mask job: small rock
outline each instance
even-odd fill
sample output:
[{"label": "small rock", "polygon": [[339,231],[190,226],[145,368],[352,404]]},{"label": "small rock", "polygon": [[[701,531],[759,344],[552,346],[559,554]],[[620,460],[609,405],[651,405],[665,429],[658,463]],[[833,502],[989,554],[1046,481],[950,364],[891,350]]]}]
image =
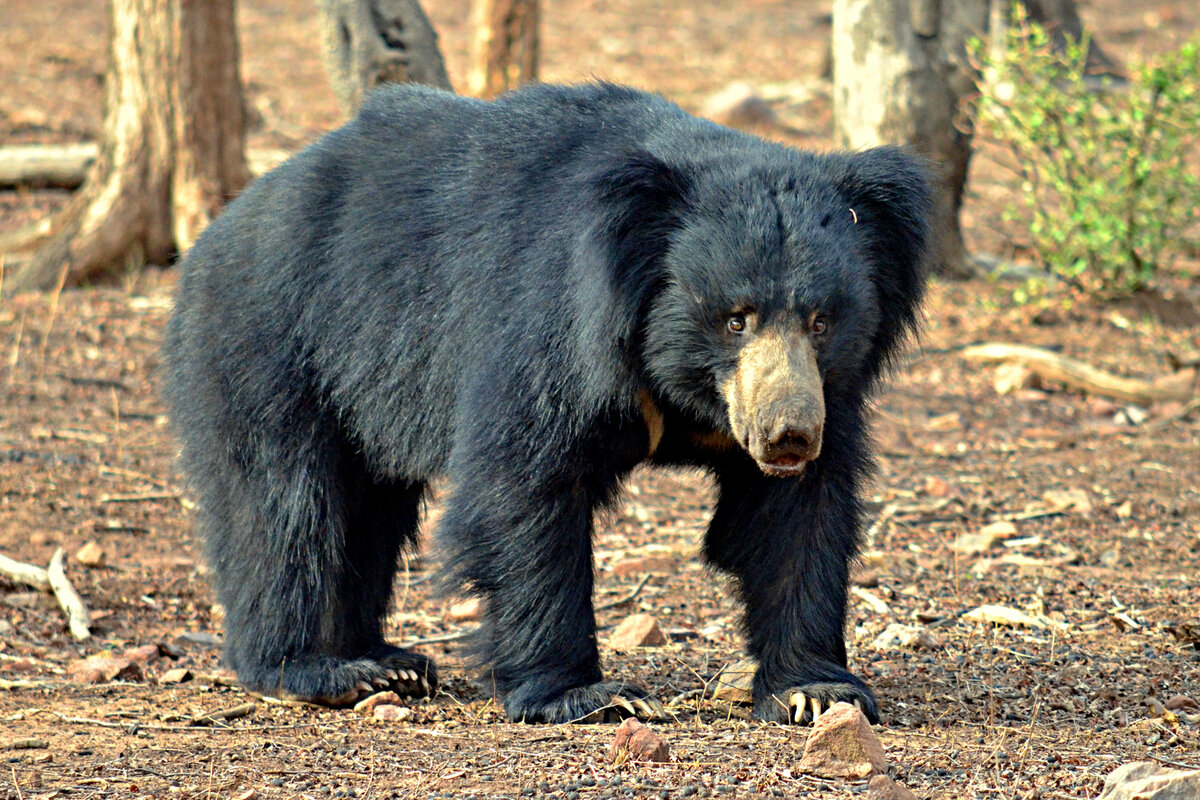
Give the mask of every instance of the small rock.
[{"label": "small rock", "polygon": [[735,703],[753,703],[752,689],[753,681],[757,668],[757,662],[751,658],[731,663],[719,672],[714,681],[713,698]]},{"label": "small rock", "polygon": [[979,533],[964,533],[957,536],[950,546],[953,551],[963,556],[978,555],[988,551],[998,543],[998,538],[987,534]]},{"label": "small rock", "polygon": [[667,639],[654,617],[648,614],[632,614],[622,621],[608,638],[608,645],[612,650],[625,651],[647,646],[658,646],[666,643]]},{"label": "small rock", "polygon": [[840,701],[832,706],[816,720],[805,744],[805,750],[799,766],[800,770],[823,778],[836,779],[862,779],[877,774],[885,774],[888,766],[882,746],[864,714],[857,707]]},{"label": "small rock", "polygon": [[1036,374],[1026,365],[1015,362],[1006,362],[996,367],[993,378],[993,386],[998,395],[1007,395],[1017,391],[1037,387],[1038,381]]},{"label": "small rock", "polygon": [[193,679],[193,674],[188,668],[173,668],[163,673],[159,678],[159,684],[176,684],[186,682]]},{"label": "small rock", "polygon": [[1129,520],[1133,514],[1133,506],[1131,501],[1127,499],[1122,503],[1114,508],[1114,512],[1118,519],[1123,520]]},{"label": "small rock", "polygon": [[114,680],[139,681],[144,677],[141,667],[128,658],[101,654],[97,654],[84,659],[72,662],[67,666],[68,675],[74,680],[81,683],[97,684]]},{"label": "small rock", "polygon": [[728,85],[706,100],[700,110],[700,115],[722,125],[735,128],[757,128],[776,124],[776,115],[772,108],[752,85],[742,82],[735,82]]},{"label": "small rock", "polygon": [[934,476],[927,476],[924,486],[924,491],[926,495],[934,498],[945,498],[949,496],[951,492],[951,487],[949,483],[940,477]]},{"label": "small rock", "polygon": [[1119,407],[1116,403],[1103,397],[1089,396],[1086,402],[1088,411],[1092,416],[1099,417],[1110,418],[1115,414]]},{"label": "small rock", "polygon": [[868,784],[868,791],[867,800],[916,800],[916,796],[904,786],[894,781],[886,775],[879,774],[871,778]]},{"label": "small rock", "polygon": [[872,642],[872,648],[879,651],[889,651],[895,649],[907,649],[911,650],[930,649],[936,649],[941,647],[941,642],[927,628],[920,626],[908,626],[898,623],[891,623]]},{"label": "small rock", "polygon": [[1144,409],[1138,406],[1128,405],[1120,408],[1113,416],[1113,423],[1120,425],[1137,426],[1146,422],[1149,417],[1149,413]]},{"label": "small rock", "polygon": [[148,644],[139,647],[127,649],[123,652],[124,657],[137,664],[142,665],[148,665],[153,663],[161,658],[161,652],[157,644]]},{"label": "small rock", "polygon": [[1043,495],[1043,500],[1052,511],[1072,511],[1083,514],[1091,513],[1093,506],[1088,491],[1081,489],[1066,489],[1064,490],[1048,490]]},{"label": "small rock", "polygon": [[1181,695],[1175,695],[1164,703],[1164,707],[1168,710],[1175,712],[1181,711],[1189,713],[1200,713],[1200,704],[1194,699],[1190,697]]},{"label": "small rock", "polygon": [[1005,539],[1016,534],[1017,530],[1013,523],[1003,521],[990,524],[983,527],[976,533],[965,533],[958,535],[950,546],[953,551],[966,556],[983,554]]},{"label": "small rock", "polygon": [[472,597],[453,603],[449,608],[446,615],[447,620],[453,622],[465,622],[478,620],[482,617],[484,608],[482,599],[477,597]]},{"label": "small rock", "polygon": [[626,577],[645,574],[673,574],[678,571],[678,563],[675,559],[663,556],[648,556],[639,558],[626,559],[616,563],[612,569],[614,575],[618,577]]},{"label": "small rock", "polygon": [[77,552],[75,558],[81,564],[91,567],[95,567],[102,566],[105,561],[105,551],[94,541],[87,541]]},{"label": "small rock", "polygon": [[375,706],[372,713],[373,718],[377,720],[392,722],[401,722],[411,719],[414,715],[413,710],[407,707],[389,704]]},{"label": "small rock", "polygon": [[998,539],[1006,539],[1017,535],[1019,531],[1017,527],[1013,522],[1001,520],[981,527],[978,533],[995,537]]},{"label": "small rock", "polygon": [[1200,796],[1200,770],[1181,770],[1169,768],[1150,761],[1126,763],[1108,775],[1098,800],[1194,800]]},{"label": "small rock", "polygon": [[222,646],[222,642],[221,637],[210,633],[197,631],[188,631],[179,634],[174,639],[174,643],[184,648],[191,646],[195,646],[204,649],[214,649]]},{"label": "small rock", "polygon": [[394,691],[383,691],[372,695],[358,702],[353,709],[356,713],[365,714],[371,713],[377,707],[383,705],[401,705],[401,699]]},{"label": "small rock", "polygon": [[635,761],[667,762],[669,758],[669,749],[666,741],[649,727],[634,718],[628,718],[617,727],[609,756],[611,762],[618,763],[626,758]]}]

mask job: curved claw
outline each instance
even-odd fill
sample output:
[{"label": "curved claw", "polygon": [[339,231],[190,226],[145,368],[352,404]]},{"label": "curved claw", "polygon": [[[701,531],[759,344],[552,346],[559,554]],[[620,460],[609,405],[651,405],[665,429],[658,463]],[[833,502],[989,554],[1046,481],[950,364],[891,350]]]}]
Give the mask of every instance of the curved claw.
[{"label": "curved claw", "polygon": [[631,702],[636,711],[639,718],[646,719],[653,719],[656,715],[654,705],[649,699],[638,698]]},{"label": "curved claw", "polygon": [[355,686],[355,690],[360,693],[373,693],[373,688],[369,682],[363,681],[358,681]]},{"label": "curved claw", "polygon": [[426,696],[431,695],[432,693],[432,687],[424,676],[421,676],[419,679],[420,684]]},{"label": "curved claw", "polygon": [[610,705],[619,715],[623,711],[628,713],[621,716],[628,716],[637,717],[637,711],[632,703],[627,699],[619,695],[613,695],[610,700]]},{"label": "curved claw", "polygon": [[793,722],[796,724],[801,724],[805,713],[808,699],[803,692],[794,692],[789,699],[789,711],[793,712]]},{"label": "curved claw", "polygon": [[397,671],[392,669],[385,670],[385,675],[390,681],[395,682],[399,681],[399,675]]},{"label": "curved claw", "polygon": [[389,680],[385,678],[374,678],[370,681],[375,688],[383,689],[389,685]]}]

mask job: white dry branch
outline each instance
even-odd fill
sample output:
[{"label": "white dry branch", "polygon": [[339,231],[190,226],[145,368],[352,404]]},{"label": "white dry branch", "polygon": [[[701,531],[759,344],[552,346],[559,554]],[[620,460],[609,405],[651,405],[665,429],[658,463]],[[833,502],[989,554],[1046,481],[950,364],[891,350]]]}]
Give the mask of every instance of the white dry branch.
[{"label": "white dry branch", "polygon": [[65,553],[62,548],[58,548],[51,559],[47,572],[50,585],[60,605],[68,617],[68,626],[73,638],[82,641],[90,638],[90,615],[83,601],[67,578],[65,572]]},{"label": "white dry branch", "polygon": [[0,573],[17,583],[29,586],[44,591],[49,591],[51,587],[47,570],[35,565],[19,562],[0,554]]},{"label": "white dry branch", "polygon": [[1071,388],[1122,402],[1143,405],[1164,401],[1188,402],[1195,394],[1196,372],[1195,368],[1185,368],[1175,373],[1150,381],[1114,375],[1096,368],[1082,361],[1034,346],[1003,343],[987,343],[965,348],[961,354],[964,359],[983,362],[1017,362],[1025,365],[1042,379],[1059,382]]}]

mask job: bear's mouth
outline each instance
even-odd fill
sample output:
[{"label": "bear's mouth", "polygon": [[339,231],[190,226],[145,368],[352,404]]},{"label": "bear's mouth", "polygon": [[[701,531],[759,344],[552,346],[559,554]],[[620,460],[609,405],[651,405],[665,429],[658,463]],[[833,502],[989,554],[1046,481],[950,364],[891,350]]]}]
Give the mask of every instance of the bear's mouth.
[{"label": "bear's mouth", "polygon": [[758,466],[766,474],[773,477],[796,477],[803,474],[808,462],[798,455],[786,454],[767,461],[757,461]]}]

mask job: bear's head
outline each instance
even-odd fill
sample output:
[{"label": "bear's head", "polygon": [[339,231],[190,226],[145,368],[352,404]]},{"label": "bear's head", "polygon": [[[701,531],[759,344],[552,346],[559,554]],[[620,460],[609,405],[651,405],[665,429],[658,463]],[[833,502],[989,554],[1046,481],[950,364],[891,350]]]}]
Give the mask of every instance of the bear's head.
[{"label": "bear's head", "polygon": [[767,475],[798,476],[820,453],[828,413],[861,405],[900,343],[914,327],[924,282],[923,267],[932,193],[923,163],[892,147],[851,154],[816,155],[765,145],[747,150],[712,153],[680,165],[642,154],[622,174],[627,205],[624,255],[616,269],[629,295],[638,298],[638,341],[643,372],[654,396],[745,449]]}]

